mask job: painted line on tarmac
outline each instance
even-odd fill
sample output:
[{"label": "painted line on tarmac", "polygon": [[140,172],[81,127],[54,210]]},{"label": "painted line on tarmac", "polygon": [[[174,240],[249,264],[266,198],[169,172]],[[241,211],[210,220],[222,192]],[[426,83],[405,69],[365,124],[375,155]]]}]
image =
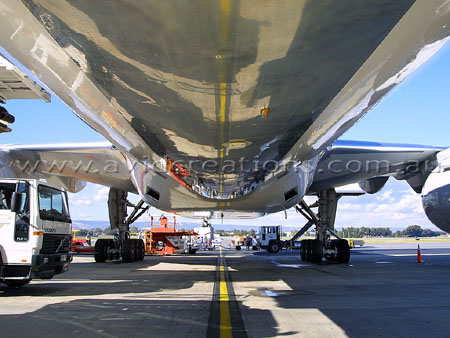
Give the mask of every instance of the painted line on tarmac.
[{"label": "painted line on tarmac", "polygon": [[212,300],[207,332],[207,337],[228,338],[246,338],[247,336],[242,318],[232,285],[224,254],[221,247],[218,259]]},{"label": "painted line on tarmac", "polygon": [[270,259],[270,261],[278,267],[285,268],[292,268],[296,269],[308,267],[312,267],[312,265],[310,264],[284,264],[280,263],[273,259]]},{"label": "painted line on tarmac", "polygon": [[[417,256],[417,253],[413,253],[409,254],[382,254],[386,256],[397,257],[408,257]],[[421,256],[450,256],[450,253],[421,253]]]}]

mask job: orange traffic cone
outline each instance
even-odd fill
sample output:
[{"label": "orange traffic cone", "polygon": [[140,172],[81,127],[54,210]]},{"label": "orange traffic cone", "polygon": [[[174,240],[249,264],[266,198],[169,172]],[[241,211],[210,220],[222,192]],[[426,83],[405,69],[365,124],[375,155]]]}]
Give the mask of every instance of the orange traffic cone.
[{"label": "orange traffic cone", "polygon": [[416,263],[424,263],[424,262],[421,257],[421,252],[419,244],[418,246],[417,255],[417,259]]}]

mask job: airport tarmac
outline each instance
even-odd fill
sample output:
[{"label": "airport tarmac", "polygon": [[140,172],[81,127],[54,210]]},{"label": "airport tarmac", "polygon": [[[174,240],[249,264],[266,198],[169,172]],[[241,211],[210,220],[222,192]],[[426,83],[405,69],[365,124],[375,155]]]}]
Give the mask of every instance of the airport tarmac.
[{"label": "airport tarmac", "polygon": [[128,264],[120,263],[95,263],[92,256],[76,256],[68,273],[57,276],[52,280],[37,280],[20,289],[11,289],[1,284],[0,289],[0,337],[134,337],[363,337],[450,337],[448,321],[450,317],[450,243],[421,243],[424,264],[415,263],[417,243],[400,244],[376,244],[354,249],[350,263],[344,265],[334,264],[312,265],[300,261],[298,252],[284,252],[274,255],[261,252],[229,250],[201,252],[190,256],[147,256],[144,261]]}]

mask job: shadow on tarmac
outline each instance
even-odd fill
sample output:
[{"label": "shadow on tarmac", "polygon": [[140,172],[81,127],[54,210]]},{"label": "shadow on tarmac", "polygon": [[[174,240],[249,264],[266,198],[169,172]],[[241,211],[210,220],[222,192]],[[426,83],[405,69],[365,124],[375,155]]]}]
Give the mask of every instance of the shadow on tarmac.
[{"label": "shadow on tarmac", "polygon": [[[415,251],[408,249],[385,250],[374,248],[354,252],[350,265],[333,264],[313,265],[301,263],[297,251],[275,255],[262,252],[246,252],[224,251],[230,277],[234,285],[257,285],[245,294],[237,294],[237,300],[249,336],[267,337],[284,336],[313,336],[322,329],[302,315],[310,310],[317,310],[350,337],[401,336],[417,337],[422,336],[445,337],[450,316],[450,249],[424,250],[426,264],[416,264],[414,256],[401,256]],[[199,283],[213,283],[218,254],[209,252],[191,256],[147,256],[144,261],[130,264],[76,262],[71,264],[70,276],[57,276],[54,281],[44,281],[16,289],[0,286],[0,303],[9,299],[20,301],[32,296],[31,301],[47,304],[23,314],[0,314],[0,323],[4,337],[28,337],[33,333],[38,333],[39,337],[78,337],[87,334],[94,337],[165,337],[179,335],[190,337],[205,337],[211,305],[209,289],[202,294],[194,293],[190,288]],[[287,327],[281,326],[274,313],[277,309],[298,312],[299,318]],[[261,300],[260,308],[244,304],[248,299]],[[276,301],[276,310],[266,306],[266,300]],[[286,287],[274,290],[272,286],[281,282]],[[9,306],[6,301],[0,306],[4,309]],[[435,256],[426,256],[426,252],[432,252]],[[375,264],[381,261],[391,264]]]}]

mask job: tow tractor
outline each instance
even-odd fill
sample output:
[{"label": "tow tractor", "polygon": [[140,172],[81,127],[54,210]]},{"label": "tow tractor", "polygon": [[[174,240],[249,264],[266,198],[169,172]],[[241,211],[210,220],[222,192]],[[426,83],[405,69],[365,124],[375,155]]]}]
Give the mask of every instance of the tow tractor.
[{"label": "tow tractor", "polygon": [[262,226],[259,228],[258,241],[259,247],[266,250],[270,253],[278,253],[282,248],[289,249],[300,249],[300,242],[296,241],[300,236],[297,234],[289,240],[281,240],[281,228],[280,224],[275,226]]},{"label": "tow tractor", "polygon": [[[317,240],[311,239],[305,239],[301,241],[301,245],[297,245],[296,239],[305,232],[300,231],[292,238],[288,240],[280,240],[281,226],[277,225],[278,226],[261,226],[259,230],[259,245],[262,249],[266,249],[270,253],[278,253],[283,248],[295,248],[300,249],[300,253],[302,260],[309,260],[315,263],[320,263],[319,258],[315,258],[320,255],[315,251],[322,249],[316,246]],[[327,249],[321,251],[324,257],[328,260],[343,263],[348,262],[350,254],[349,249],[354,247],[356,245],[363,246],[365,241],[359,240],[348,240],[339,238],[335,233],[330,231],[325,240],[325,245]],[[332,240],[330,234],[335,236],[337,238]]]},{"label": "tow tractor", "polygon": [[[168,255],[172,255],[176,253],[184,253],[195,254],[199,247],[197,247],[193,238],[198,234],[192,231],[185,231],[181,230],[182,224],[177,224],[176,217],[173,217],[173,221],[169,222],[165,216],[160,217],[158,221],[154,220],[153,216],[151,216],[151,221],[150,228],[144,230],[145,244],[145,252],[151,254]],[[176,230],[178,226],[180,230]]]},{"label": "tow tractor", "polygon": [[279,225],[275,226],[261,226],[259,229],[259,246],[263,249],[267,250],[270,253],[278,253],[282,247],[287,245],[286,241],[281,241],[280,230],[280,226]]},{"label": "tow tractor", "polygon": [[0,184],[0,280],[8,286],[19,287],[28,283],[33,279],[51,279],[54,275],[62,273],[68,270],[68,266],[72,259],[70,252],[72,241],[72,232],[66,192],[56,187],[38,180],[28,179],[1,179]]}]

